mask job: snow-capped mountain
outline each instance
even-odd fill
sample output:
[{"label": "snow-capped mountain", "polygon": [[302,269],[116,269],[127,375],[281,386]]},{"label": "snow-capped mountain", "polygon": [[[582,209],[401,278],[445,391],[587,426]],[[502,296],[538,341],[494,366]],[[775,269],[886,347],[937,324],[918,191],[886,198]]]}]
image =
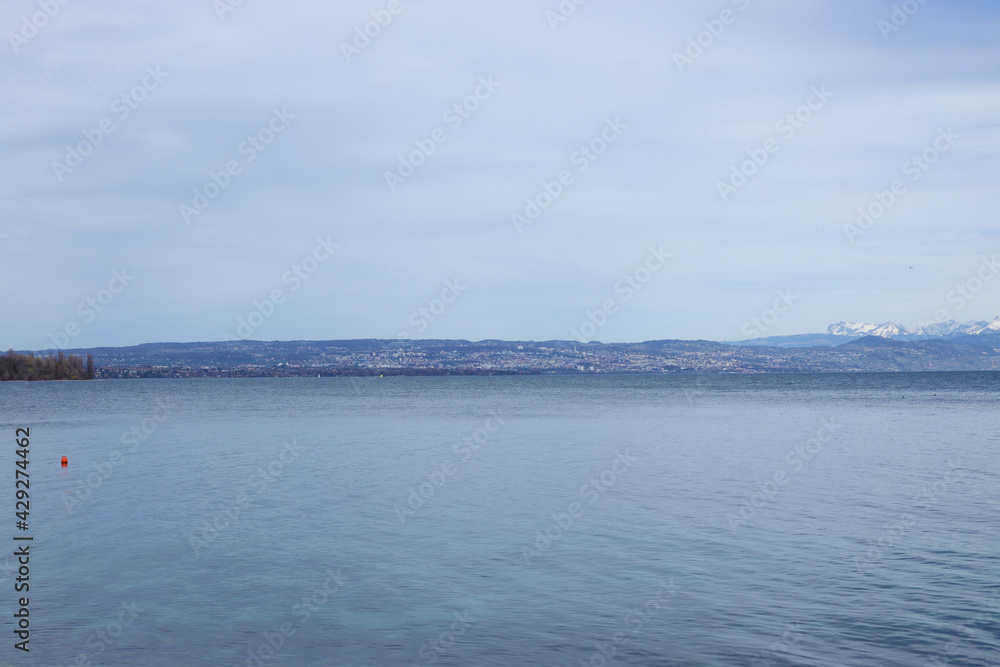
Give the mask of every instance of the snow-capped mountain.
[{"label": "snow-capped mountain", "polygon": [[914,333],[919,336],[936,337],[965,334],[976,334],[987,326],[987,322],[971,320],[964,323],[959,323],[954,320],[947,320],[939,323],[935,323],[925,326],[919,326]]},{"label": "snow-capped mountain", "polygon": [[886,322],[874,328],[868,335],[878,336],[885,338],[891,338],[899,336],[904,336],[911,335],[911,332],[906,328],[891,322]]},{"label": "snow-capped mountain", "polygon": [[829,325],[826,333],[805,334],[763,337],[740,341],[731,341],[735,345],[767,346],[791,348],[827,346],[834,347],[868,336],[875,336],[900,341],[922,341],[932,339],[948,340],[965,335],[1000,335],[1000,315],[990,322],[972,320],[962,323],[949,320],[919,326],[913,331],[892,322],[886,322],[881,324],[859,323],[844,321]]},{"label": "snow-capped mountain", "polygon": [[841,321],[834,324],[829,325],[827,332],[828,335],[849,336],[861,336],[866,335],[877,326],[876,325],[866,324],[860,324],[852,322]]},{"label": "snow-capped mountain", "polygon": [[995,333],[1000,332],[1000,315],[996,318],[987,324],[988,323],[980,323],[985,325],[979,329],[975,331],[970,333],[980,334],[987,333]]},{"label": "snow-capped mountain", "polygon": [[951,337],[966,334],[975,335],[985,333],[1000,333],[1000,315],[991,322],[971,320],[960,324],[953,319],[918,327],[913,331],[892,322],[887,322],[879,325],[864,323],[847,322],[843,321],[829,325],[827,335],[856,337],[867,336],[877,336],[888,338],[908,337],[933,338]]},{"label": "snow-capped mountain", "polygon": [[827,332],[829,335],[858,337],[863,336],[878,336],[888,338],[895,336],[912,334],[909,330],[894,323],[888,322],[878,325],[863,323],[858,323],[842,321],[829,326]]}]

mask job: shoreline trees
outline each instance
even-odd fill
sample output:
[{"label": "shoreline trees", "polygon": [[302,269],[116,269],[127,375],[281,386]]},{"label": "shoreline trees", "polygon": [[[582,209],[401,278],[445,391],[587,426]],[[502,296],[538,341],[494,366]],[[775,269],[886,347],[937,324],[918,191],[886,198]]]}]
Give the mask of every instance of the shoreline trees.
[{"label": "shoreline trees", "polygon": [[95,372],[92,354],[88,354],[85,367],[83,358],[72,354],[67,356],[61,350],[56,354],[51,354],[47,357],[37,357],[30,353],[26,355],[17,354],[11,348],[0,359],[0,381],[68,380],[82,380],[93,379]]}]

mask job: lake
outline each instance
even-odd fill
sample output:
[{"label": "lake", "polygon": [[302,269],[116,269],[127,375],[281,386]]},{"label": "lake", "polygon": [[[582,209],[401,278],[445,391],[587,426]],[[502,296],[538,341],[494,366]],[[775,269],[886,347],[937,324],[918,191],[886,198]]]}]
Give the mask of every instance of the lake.
[{"label": "lake", "polygon": [[14,509],[15,428],[30,427],[31,528],[19,532],[11,515],[7,537],[31,535],[30,654],[16,650],[11,615],[16,610],[14,546],[0,561],[6,628],[1,664],[79,665],[686,665],[984,665],[1000,663],[1000,373],[919,374],[576,376],[131,380],[0,384],[8,504]]}]

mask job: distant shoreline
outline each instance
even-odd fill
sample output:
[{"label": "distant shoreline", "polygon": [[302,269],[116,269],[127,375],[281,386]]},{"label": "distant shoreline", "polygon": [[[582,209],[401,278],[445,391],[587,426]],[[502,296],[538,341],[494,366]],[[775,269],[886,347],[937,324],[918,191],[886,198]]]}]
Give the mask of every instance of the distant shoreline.
[{"label": "distant shoreline", "polygon": [[93,357],[99,378],[142,377],[168,378],[173,377],[418,376],[592,374],[721,374],[886,372],[909,371],[1000,371],[1000,334],[983,333],[942,340],[904,341],[868,336],[833,347],[798,347],[742,346],[710,341],[661,340],[638,343],[615,343],[560,341],[478,341],[421,339],[417,340],[240,341],[184,343],[154,343],[128,347],[69,350],[65,352]]},{"label": "distant shoreline", "polygon": [[[718,376],[841,375],[882,375],[982,373],[1000,373],[1000,369],[972,370],[852,370],[804,371],[682,371],[647,372],[627,371],[568,371],[562,372],[522,371],[460,371],[440,372],[435,369],[386,369],[381,373],[375,372],[361,373],[340,369],[325,369],[319,373],[304,373],[300,374],[260,372],[188,372],[182,369],[165,369],[147,372],[140,369],[98,369],[97,381],[110,381],[136,379],[284,379],[310,378],[317,379],[342,378],[365,378],[369,379],[411,377],[608,377],[632,376],[636,377],[683,376],[687,377]],[[102,370],[111,372],[102,375]]]}]

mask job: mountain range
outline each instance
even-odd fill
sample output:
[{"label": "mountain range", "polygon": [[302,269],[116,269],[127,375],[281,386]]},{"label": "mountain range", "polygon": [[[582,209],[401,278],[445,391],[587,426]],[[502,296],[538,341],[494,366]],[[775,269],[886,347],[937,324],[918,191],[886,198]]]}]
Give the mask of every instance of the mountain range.
[{"label": "mountain range", "polygon": [[905,341],[948,339],[969,335],[995,334],[1000,332],[1000,315],[990,322],[972,320],[962,323],[952,320],[922,324],[913,330],[890,321],[879,324],[860,323],[841,321],[830,325],[825,333],[815,333],[764,337],[730,342],[742,346],[797,347],[835,347],[868,336],[873,336],[892,340]]}]

